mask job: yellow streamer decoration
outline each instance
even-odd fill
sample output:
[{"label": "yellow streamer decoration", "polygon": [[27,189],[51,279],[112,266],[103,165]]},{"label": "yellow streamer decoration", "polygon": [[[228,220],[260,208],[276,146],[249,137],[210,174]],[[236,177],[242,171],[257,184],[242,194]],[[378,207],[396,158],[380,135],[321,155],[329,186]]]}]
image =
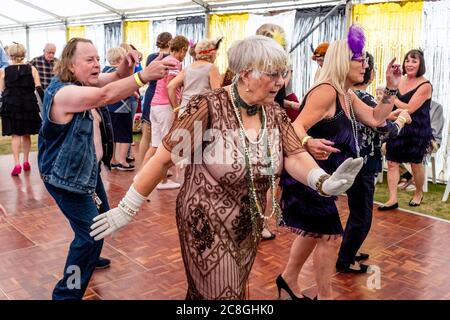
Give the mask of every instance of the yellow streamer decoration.
[{"label": "yellow streamer decoration", "polygon": [[86,36],[86,27],[84,26],[69,26],[67,27],[66,40],[68,41],[73,38],[85,38]]},{"label": "yellow streamer decoration", "polygon": [[423,1],[417,1],[415,2],[383,3],[377,4],[358,4],[352,7],[352,20],[362,26],[365,32],[366,38],[366,45],[365,49],[374,56],[375,73],[375,80],[369,88],[369,92],[374,93],[377,85],[385,85],[385,71],[387,65],[393,57],[397,58],[397,63],[401,64],[404,56],[408,51],[414,48],[418,48],[421,42]]},{"label": "yellow streamer decoration", "polygon": [[215,38],[224,37],[219,49],[217,58],[215,63],[218,67],[221,73],[225,72],[228,66],[227,55],[227,51],[234,41],[244,39],[247,35],[247,24],[249,17],[248,13],[237,14],[225,14],[221,15],[215,14],[209,16],[208,31],[208,38]]},{"label": "yellow streamer decoration", "polygon": [[147,57],[150,52],[151,47],[150,42],[150,28],[149,30],[150,21],[125,21],[124,26],[124,42],[131,44],[140,52],[144,55],[141,63],[144,68],[145,62]]}]

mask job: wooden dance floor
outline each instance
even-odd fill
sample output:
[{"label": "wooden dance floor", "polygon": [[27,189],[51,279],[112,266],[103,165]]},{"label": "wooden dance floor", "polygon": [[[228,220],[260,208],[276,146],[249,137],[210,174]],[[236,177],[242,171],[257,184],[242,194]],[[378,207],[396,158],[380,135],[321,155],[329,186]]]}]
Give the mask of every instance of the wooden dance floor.
[{"label": "wooden dance floor", "polygon": [[[32,156],[32,171],[13,178],[9,175],[13,165],[12,156],[0,156],[0,202],[6,210],[6,214],[0,212],[0,299],[50,299],[53,287],[62,274],[68,247],[73,235],[68,223],[45,189],[39,177],[35,152]],[[450,299],[450,223],[408,213],[397,210],[383,213],[375,210],[372,229],[362,251],[370,253],[369,264],[377,266],[381,272],[380,289],[369,289],[367,282],[371,274],[354,275],[336,274],[332,280],[337,299]],[[175,223],[175,200],[177,191],[154,191],[150,203],[145,204],[137,219],[115,235],[114,239],[107,238],[101,255],[112,260],[111,268],[96,270],[85,295],[85,299],[184,299],[186,291],[186,282]],[[285,265],[294,236],[284,229],[278,229],[276,240],[262,242],[250,278],[249,299],[277,299],[275,279]],[[132,181],[133,173],[116,171],[112,172],[102,172],[111,205],[115,206],[125,193]],[[315,296],[312,261],[307,261],[300,280],[306,295]],[[345,221],[347,214],[346,198],[342,196],[338,203]]]}]

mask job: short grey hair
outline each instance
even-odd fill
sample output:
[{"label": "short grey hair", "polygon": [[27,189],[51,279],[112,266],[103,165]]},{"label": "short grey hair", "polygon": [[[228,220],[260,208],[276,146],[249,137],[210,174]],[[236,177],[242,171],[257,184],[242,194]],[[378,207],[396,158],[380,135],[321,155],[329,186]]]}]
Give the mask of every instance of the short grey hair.
[{"label": "short grey hair", "polygon": [[284,49],[275,41],[268,37],[260,35],[256,35],[234,42],[228,52],[229,68],[233,73],[238,74],[243,71],[247,71],[252,70],[272,73],[281,69],[285,69],[288,67],[289,59],[288,55]]}]

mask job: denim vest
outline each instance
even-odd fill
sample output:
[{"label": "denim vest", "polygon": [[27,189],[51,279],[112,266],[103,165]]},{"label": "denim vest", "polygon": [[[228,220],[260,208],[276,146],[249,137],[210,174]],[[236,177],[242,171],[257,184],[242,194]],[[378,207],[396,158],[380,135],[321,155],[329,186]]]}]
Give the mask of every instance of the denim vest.
[{"label": "denim vest", "polygon": [[42,126],[39,133],[38,144],[38,164],[41,176],[44,182],[59,188],[76,193],[91,194],[95,192],[99,167],[97,162],[93,140],[93,117],[90,111],[86,111],[74,114],[72,120],[66,124],[57,124],[50,120],[50,109],[52,106],[54,97],[58,91],[65,86],[70,85],[75,85],[75,83],[62,82],[58,77],[54,77],[45,92],[43,104]]}]

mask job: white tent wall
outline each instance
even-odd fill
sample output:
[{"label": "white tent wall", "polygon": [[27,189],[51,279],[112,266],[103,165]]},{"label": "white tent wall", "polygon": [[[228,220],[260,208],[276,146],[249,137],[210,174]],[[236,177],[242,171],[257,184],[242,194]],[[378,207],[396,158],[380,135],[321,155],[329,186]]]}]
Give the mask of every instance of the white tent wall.
[{"label": "white tent wall", "polygon": [[156,39],[159,34],[163,32],[167,32],[171,33],[173,37],[177,35],[176,30],[176,19],[168,19],[166,20],[156,20],[152,21],[151,26],[150,34],[151,52],[156,52],[160,50],[156,47]]},{"label": "white tent wall", "polygon": [[247,30],[249,35],[254,35],[259,27],[264,24],[269,23],[276,24],[280,26],[284,29],[286,37],[287,43],[287,50],[289,50],[292,44],[295,20],[296,10],[291,10],[289,11],[273,15],[257,14],[250,14],[249,17]]},{"label": "white tent wall", "polygon": [[3,45],[3,47],[8,46],[12,44],[15,42],[25,45],[26,43],[26,33],[25,29],[12,29],[14,30],[4,31],[0,32],[0,40]]},{"label": "white tent wall", "polygon": [[436,172],[437,178],[447,181],[450,175],[450,145],[449,141],[450,117],[450,83],[449,79],[450,69],[450,1],[439,1],[435,2],[425,2],[424,6],[422,28],[422,50],[423,48],[426,64],[426,76],[430,81],[433,86],[433,94],[432,98],[443,106],[444,116],[445,119],[444,124],[441,147],[438,151],[436,157]]},{"label": "white tent wall", "polygon": [[100,63],[102,67],[106,65],[106,56],[105,35],[105,31],[104,24],[96,24],[94,25],[90,25],[86,27],[86,38],[90,39],[93,43],[97,49],[100,59]]},{"label": "white tent wall", "polygon": [[62,27],[50,28],[38,28],[40,29],[32,28],[29,31],[29,39],[30,37],[28,52],[28,56],[30,60],[38,56],[42,55],[45,44],[50,43],[55,44],[56,48],[56,52],[55,56],[59,57],[66,43],[66,33],[65,28],[61,26]]}]

